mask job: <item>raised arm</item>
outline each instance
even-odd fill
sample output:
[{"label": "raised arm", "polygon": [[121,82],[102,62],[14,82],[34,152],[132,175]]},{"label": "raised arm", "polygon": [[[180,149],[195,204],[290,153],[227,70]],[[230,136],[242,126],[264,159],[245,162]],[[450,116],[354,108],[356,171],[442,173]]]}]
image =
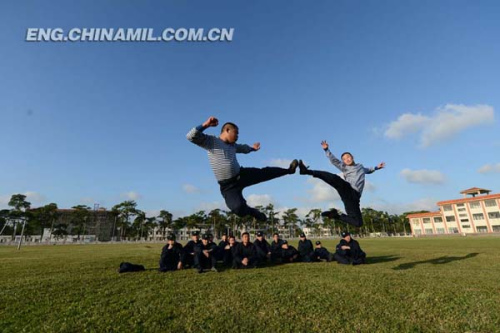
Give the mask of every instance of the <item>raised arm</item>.
[{"label": "raised arm", "polygon": [[250,146],[246,144],[235,144],[237,154],[238,153],[240,153],[247,154],[254,151],[258,151],[260,148],[260,143],[258,142],[256,143],[254,143],[253,146]]},{"label": "raised arm", "polygon": [[382,162],[377,165],[377,166],[369,168],[365,168],[365,172],[366,174],[370,174],[385,167],[385,162]]},{"label": "raised arm", "polygon": [[343,171],[343,167],[344,163],[341,161],[330,152],[328,143],[324,140],[321,143],[321,145],[326,154],[326,156],[334,166],[338,168],[339,170]]},{"label": "raised arm", "polygon": [[211,116],[202,124],[196,127],[191,129],[186,136],[189,141],[205,149],[211,149],[213,146],[213,136],[210,136],[203,133],[204,130],[209,127],[216,127],[218,124],[218,119],[212,116]]}]

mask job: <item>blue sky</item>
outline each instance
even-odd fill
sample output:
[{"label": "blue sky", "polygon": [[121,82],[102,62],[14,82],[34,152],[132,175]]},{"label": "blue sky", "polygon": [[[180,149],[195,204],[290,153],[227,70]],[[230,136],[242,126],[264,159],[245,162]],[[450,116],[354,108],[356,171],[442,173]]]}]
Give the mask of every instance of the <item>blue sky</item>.
[{"label": "blue sky", "polygon": [[[126,1],[68,1],[2,1],[0,11],[0,207],[4,207],[13,193],[27,193],[34,207],[55,201],[61,208],[96,203],[108,208],[126,199],[136,199],[140,208],[152,213],[165,208],[177,216],[224,206],[204,151],[185,140],[186,133],[211,115],[240,125],[240,143],[262,142],[261,151],[238,157],[242,166],[284,165],[293,158],[303,158],[311,168],[337,172],[321,152],[320,140],[328,140],[334,153],[352,151],[356,161],[369,167],[385,160],[387,168],[367,177],[368,182],[361,204],[395,213],[413,209],[435,209],[434,202],[460,197],[459,191],[476,186],[500,192],[499,89],[500,85],[499,2],[489,1]],[[24,41],[27,28],[154,28],[157,33],[168,27],[205,28],[235,28],[232,43],[32,43]],[[280,209],[298,207],[302,213],[312,208],[342,207],[333,189],[299,174],[249,188],[244,192],[250,204],[272,203]],[[217,135],[219,128],[206,131]]]}]

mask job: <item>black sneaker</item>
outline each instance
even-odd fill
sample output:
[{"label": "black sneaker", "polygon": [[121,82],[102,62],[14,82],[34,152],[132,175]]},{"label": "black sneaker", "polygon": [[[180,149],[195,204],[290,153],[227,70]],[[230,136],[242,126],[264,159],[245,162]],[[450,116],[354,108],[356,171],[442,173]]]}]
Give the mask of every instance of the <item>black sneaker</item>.
[{"label": "black sneaker", "polygon": [[296,159],[294,159],[290,164],[289,168],[289,172],[290,174],[294,174],[295,173],[297,168],[299,164],[298,160]]},{"label": "black sneaker", "polygon": [[201,268],[199,268],[198,271],[199,274],[202,274],[203,273],[203,269]]},{"label": "black sneaker", "polygon": [[332,208],[331,210],[322,212],[321,215],[322,217],[326,217],[332,219],[337,219],[341,216],[340,215],[337,209]]},{"label": "black sneaker", "polygon": [[305,166],[302,160],[299,160],[298,165],[299,169],[299,173],[303,175],[306,174],[310,174],[310,170],[309,172],[308,167]]}]

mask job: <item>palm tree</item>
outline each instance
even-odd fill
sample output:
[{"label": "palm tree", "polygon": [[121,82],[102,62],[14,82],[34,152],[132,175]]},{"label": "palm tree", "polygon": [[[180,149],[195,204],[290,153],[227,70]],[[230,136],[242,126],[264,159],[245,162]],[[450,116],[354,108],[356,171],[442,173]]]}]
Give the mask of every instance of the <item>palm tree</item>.
[{"label": "palm tree", "polygon": [[236,228],[238,228],[238,230],[241,223],[241,218],[232,212],[230,211],[225,211],[225,213],[227,217],[228,222],[231,226],[232,233],[236,236]]},{"label": "palm tree", "polygon": [[173,215],[169,212],[165,210],[161,210],[158,217],[160,220],[159,225],[162,230],[162,235],[164,240],[166,237],[166,229],[172,230],[173,228]]},{"label": "palm tree", "polygon": [[264,209],[266,212],[268,216],[268,221],[269,219],[272,230],[272,233],[274,233],[276,223],[279,222],[279,217],[278,219],[276,218],[279,213],[274,211],[274,205],[271,203],[269,203]]},{"label": "palm tree", "polygon": [[56,203],[51,203],[41,207],[33,211],[34,217],[38,222],[40,226],[41,231],[40,232],[41,237],[40,240],[42,240],[44,230],[50,223],[50,229],[49,242],[50,242],[55,221],[56,221],[59,215],[58,208]]},{"label": "palm tree", "polygon": [[140,210],[136,210],[136,213],[135,218],[133,224],[136,234],[136,240],[141,239],[142,239],[143,235],[143,229],[144,223],[146,220],[146,214],[145,212]]},{"label": "palm tree", "polygon": [[77,240],[80,240],[80,235],[85,233],[87,222],[90,216],[90,210],[91,208],[85,205],[79,205],[72,207],[73,210],[71,214],[71,223],[76,226],[77,235]]},{"label": "palm tree", "polygon": [[311,209],[305,217],[311,219],[310,226],[307,227],[313,227],[315,231],[316,235],[318,235],[321,226],[319,222],[320,222],[321,214],[321,209]]},{"label": "palm tree", "polygon": [[212,223],[214,231],[219,237],[221,233],[221,232],[225,230],[227,223],[227,218],[221,209],[214,209],[209,212],[208,217],[209,222]]},{"label": "palm tree", "polygon": [[[296,225],[298,221],[298,215],[296,214],[297,208],[293,208],[286,210],[283,214],[283,220],[286,228],[287,227],[288,227],[290,232],[289,236],[292,237],[295,236],[296,232]],[[294,232],[292,236],[292,228]]]},{"label": "palm tree", "polygon": [[136,215],[137,211],[136,207],[137,205],[135,201],[131,200],[129,201],[125,201],[119,204],[115,205],[112,209],[117,215],[119,221],[120,231],[120,237],[123,238],[126,234],[126,230],[129,225],[131,217]]},{"label": "palm tree", "polygon": [[153,241],[156,241],[156,229],[158,226],[157,218],[155,217],[149,217],[145,219],[147,220],[146,221],[144,225],[146,235],[149,235],[149,231],[152,230],[153,230]]},{"label": "palm tree", "polygon": [[22,240],[25,225],[26,221],[26,212],[30,209],[31,203],[26,200],[26,195],[18,194],[12,195],[8,205],[14,208],[10,212],[10,217],[14,222],[12,239],[16,238],[15,237],[16,231],[16,222],[19,220],[23,220],[23,230],[21,233],[21,238]]}]

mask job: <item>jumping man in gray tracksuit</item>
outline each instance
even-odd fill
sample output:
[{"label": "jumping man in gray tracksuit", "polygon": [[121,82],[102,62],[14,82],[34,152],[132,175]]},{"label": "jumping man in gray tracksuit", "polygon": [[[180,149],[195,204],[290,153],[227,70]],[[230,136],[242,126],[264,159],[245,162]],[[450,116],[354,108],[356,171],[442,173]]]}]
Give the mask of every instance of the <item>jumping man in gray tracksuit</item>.
[{"label": "jumping man in gray tracksuit", "polygon": [[344,204],[345,208],[347,214],[341,214],[335,209],[321,213],[322,216],[337,219],[359,228],[363,224],[362,215],[360,209],[360,200],[365,182],[365,174],[369,174],[385,167],[384,161],[375,167],[370,168],[366,168],[361,164],[356,164],[351,153],[346,152],[341,155],[342,162],[330,152],[328,143],[322,140],[321,145],[325,152],[327,157],[334,166],[341,170],[344,176],[345,180],[339,176],[325,171],[309,170],[300,159],[299,164],[300,174],[312,175],[313,177],[321,179],[328,184],[337,190]]}]

